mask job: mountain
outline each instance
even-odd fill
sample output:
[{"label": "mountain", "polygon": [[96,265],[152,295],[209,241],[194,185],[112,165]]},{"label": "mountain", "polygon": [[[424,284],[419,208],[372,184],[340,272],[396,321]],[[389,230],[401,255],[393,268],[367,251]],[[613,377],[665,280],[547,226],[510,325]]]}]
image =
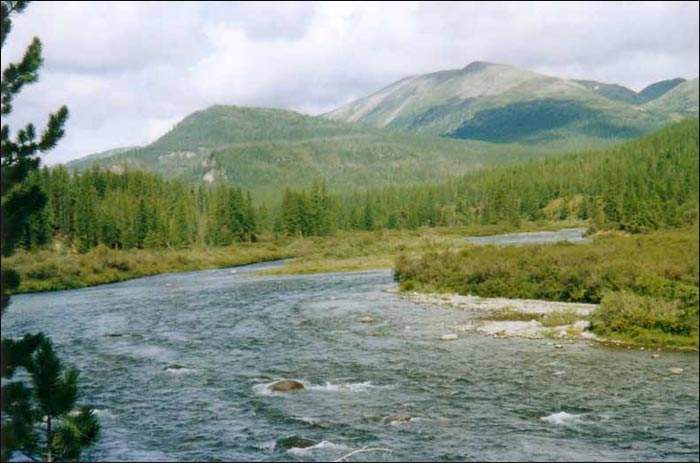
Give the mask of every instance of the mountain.
[{"label": "mountain", "polygon": [[668,114],[674,115],[678,118],[682,117],[686,117],[698,114],[699,88],[699,82],[697,78],[691,80],[685,81],[676,86],[658,98],[644,105],[651,110],[662,111]]},{"label": "mountain", "polygon": [[276,196],[287,186],[306,186],[319,178],[325,178],[332,190],[356,189],[369,186],[431,182],[486,166],[542,157],[556,154],[559,150],[458,140],[392,131],[318,117],[307,116],[289,110],[228,106],[214,106],[187,116],[169,132],[149,145],[107,156],[90,156],[71,162],[69,168],[80,170],[95,165],[118,171],[126,168],[147,170],[166,176],[207,183],[229,182],[254,191],[258,197]]},{"label": "mountain", "polygon": [[105,159],[121,153],[134,150],[141,147],[135,146],[130,146],[128,147],[121,147],[115,148],[101,152],[91,154],[83,157],[76,160],[70,161],[65,165],[70,168],[88,164],[101,159]]},{"label": "mountain", "polygon": [[635,137],[659,128],[678,117],[677,109],[682,109],[683,116],[689,115],[687,108],[697,107],[697,93],[688,92],[678,93],[674,103],[660,106],[650,104],[687,85],[682,79],[658,82],[637,93],[623,86],[586,80],[572,80],[549,76],[507,65],[482,62],[473,62],[464,68],[408,77],[398,81],[364,98],[357,100],[326,114],[329,119],[363,123],[371,126],[457,138],[503,143],[545,144],[559,140],[599,141]]},{"label": "mountain", "polygon": [[655,83],[638,93],[622,86],[587,80],[570,80],[547,76],[507,65],[475,62],[462,69],[408,77],[364,98],[322,116],[313,117],[282,109],[215,106],[188,115],[168,133],[147,146],[114,150],[89,156],[70,163],[72,170],[96,165],[118,171],[125,168],[142,169],[171,177],[206,183],[229,182],[254,191],[258,197],[277,196],[287,186],[309,186],[315,179],[324,178],[333,191],[377,186],[432,182],[482,167],[551,156],[577,150],[600,148],[622,139],[639,136],[680,118],[698,115],[698,81],[677,79]]},{"label": "mountain", "polygon": [[681,78],[677,78],[675,79],[665,80],[654,83],[646,87],[638,94],[639,98],[638,102],[645,103],[653,100],[662,96],[677,86],[687,81]]}]

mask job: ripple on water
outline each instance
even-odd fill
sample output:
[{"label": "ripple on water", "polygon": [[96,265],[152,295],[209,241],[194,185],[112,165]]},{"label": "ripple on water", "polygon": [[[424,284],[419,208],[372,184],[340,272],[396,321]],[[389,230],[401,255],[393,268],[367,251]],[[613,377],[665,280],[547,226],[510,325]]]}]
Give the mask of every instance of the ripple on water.
[{"label": "ripple on water", "polygon": [[582,415],[578,414],[573,414],[566,412],[562,411],[560,412],[554,413],[540,418],[541,420],[555,425],[559,425],[568,426],[579,423],[581,420]]},{"label": "ripple on water", "polygon": [[[300,382],[304,385],[304,390],[291,391],[292,394],[307,391],[336,393],[337,392],[341,393],[345,392],[350,393],[366,392],[373,389],[389,389],[392,385],[379,385],[375,384],[370,381],[359,382],[337,383],[327,382],[324,384],[313,384],[308,381],[299,379],[293,379]],[[268,383],[254,385],[253,389],[256,394],[263,396],[287,396],[291,392],[280,392],[272,390],[272,386],[280,380],[276,380]]]},{"label": "ripple on water", "polygon": [[346,383],[335,384],[327,381],[324,385],[310,385],[309,389],[314,391],[335,392],[365,392],[371,389],[386,388],[389,386],[382,386],[373,384],[371,381],[364,381],[366,382]]},{"label": "ripple on water", "polygon": [[[391,272],[259,277],[242,268],[236,275],[227,270],[158,276],[83,290],[17,296],[3,319],[3,337],[43,331],[52,338],[63,359],[81,370],[81,404],[94,404],[103,429],[101,441],[84,455],[87,461],[221,460],[232,461],[291,460],[333,460],[363,447],[391,448],[391,453],[354,454],[349,460],[533,460],[540,461],[585,460],[698,461],[698,354],[665,353],[655,360],[648,353],[573,344],[556,351],[544,341],[500,339],[465,334],[447,347],[438,340],[447,328],[471,322],[472,311],[426,309],[384,289],[393,285]],[[270,391],[271,380],[301,378],[306,390],[286,393]],[[360,325],[357,318],[371,312],[378,324]],[[302,439],[285,447],[274,444],[290,434]],[[681,376],[668,373],[671,366],[685,369]],[[168,281],[178,290],[161,290]]]},{"label": "ripple on water", "polygon": [[287,450],[287,452],[296,455],[303,456],[308,455],[315,451],[320,450],[349,450],[349,447],[341,444],[337,444],[330,441],[323,440],[317,444],[307,447],[303,448],[293,447]]}]

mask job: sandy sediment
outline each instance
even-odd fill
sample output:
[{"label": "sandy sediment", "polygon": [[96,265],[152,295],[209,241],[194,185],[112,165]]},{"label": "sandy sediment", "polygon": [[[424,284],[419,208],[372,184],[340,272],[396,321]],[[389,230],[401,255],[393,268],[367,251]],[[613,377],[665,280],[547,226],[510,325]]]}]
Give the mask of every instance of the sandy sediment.
[{"label": "sandy sediment", "polygon": [[[409,292],[402,294],[413,302],[423,305],[465,310],[472,312],[474,318],[467,322],[453,327],[456,332],[475,332],[486,335],[497,337],[551,338],[578,339],[595,339],[595,335],[589,330],[591,324],[587,319],[597,305],[591,304],[558,302],[527,299],[487,298],[454,294]],[[544,326],[537,318],[546,315],[560,312],[574,313],[581,318],[569,324],[554,326]],[[489,320],[489,315],[494,315],[505,310],[534,315],[532,320]]]}]

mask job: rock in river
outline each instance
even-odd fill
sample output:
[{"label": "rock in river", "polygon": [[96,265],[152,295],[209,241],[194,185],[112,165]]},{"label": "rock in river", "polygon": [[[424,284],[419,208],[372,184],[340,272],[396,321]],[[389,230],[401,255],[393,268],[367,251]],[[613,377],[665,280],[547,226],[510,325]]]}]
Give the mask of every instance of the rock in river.
[{"label": "rock in river", "polygon": [[371,323],[375,320],[374,319],[373,317],[368,315],[369,316],[364,316],[359,319],[360,322],[363,323]]},{"label": "rock in river", "polygon": [[164,370],[168,371],[169,370],[180,370],[185,369],[185,367],[179,364],[171,364],[164,368]]},{"label": "rock in river", "polygon": [[388,418],[389,424],[396,426],[396,425],[405,424],[410,422],[412,418],[410,416],[406,415],[395,415],[397,416],[392,416]]},{"label": "rock in river", "polygon": [[682,374],[684,370],[682,369],[684,368],[674,367],[673,367],[668,370],[673,374]]},{"label": "rock in river", "polygon": [[277,392],[287,392],[296,390],[300,390],[304,389],[304,385],[300,382],[295,380],[281,380],[272,384],[270,387],[271,390]]},{"label": "rock in river", "polygon": [[442,335],[440,339],[443,341],[447,341],[456,340],[458,339],[458,336],[455,334],[444,334],[446,335]]},{"label": "rock in river", "polygon": [[276,442],[277,447],[284,449],[299,448],[306,448],[311,447],[315,444],[312,440],[302,437],[294,435],[294,436],[285,437],[280,439]]}]

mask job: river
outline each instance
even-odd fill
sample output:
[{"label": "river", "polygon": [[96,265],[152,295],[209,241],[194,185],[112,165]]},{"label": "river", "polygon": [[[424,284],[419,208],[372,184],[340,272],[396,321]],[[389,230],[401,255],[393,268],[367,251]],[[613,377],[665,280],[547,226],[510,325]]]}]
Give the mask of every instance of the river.
[{"label": "river", "polygon": [[566,241],[573,243],[587,243],[592,241],[584,236],[587,228],[580,227],[578,228],[567,228],[554,231],[526,232],[502,234],[486,236],[471,236],[466,238],[467,242],[474,244],[515,245],[539,244]]},{"label": "river", "polygon": [[[392,451],[354,454],[351,460],[698,460],[698,355],[665,352],[653,359],[648,351],[613,349],[587,343],[566,343],[561,350],[542,340],[501,339],[468,334],[448,343],[438,338],[474,314],[417,305],[387,290],[394,287],[390,271],[302,276],[258,276],[254,271],[278,264],[260,264],[247,267],[162,275],[78,290],[15,296],[3,320],[3,337],[42,330],[51,336],[63,358],[81,370],[82,402],[95,407],[103,427],[101,442],[85,456],[95,460],[331,460],[363,447],[381,447]],[[266,385],[282,377],[303,380],[307,389],[290,394],[271,393]],[[310,439],[315,445],[302,449],[281,445],[285,437]],[[681,376],[668,373],[671,366],[685,369]],[[375,323],[359,323],[363,315],[373,315]]]}]

